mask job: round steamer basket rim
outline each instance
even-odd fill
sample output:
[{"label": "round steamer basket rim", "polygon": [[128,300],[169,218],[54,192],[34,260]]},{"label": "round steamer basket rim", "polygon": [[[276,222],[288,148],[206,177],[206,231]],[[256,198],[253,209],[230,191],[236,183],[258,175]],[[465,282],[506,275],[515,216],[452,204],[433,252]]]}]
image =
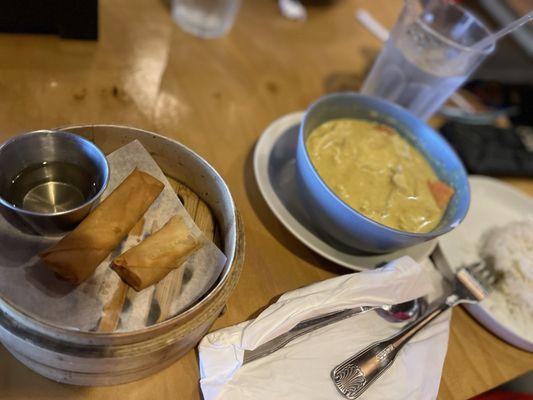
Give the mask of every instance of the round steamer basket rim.
[{"label": "round steamer basket rim", "polygon": [[[109,344],[100,352],[107,357],[119,357],[123,355],[129,355],[133,352],[144,353],[148,350],[166,347],[170,344],[186,337],[186,335],[214,317],[218,314],[237,285],[243,267],[245,243],[241,217],[237,214],[238,222],[237,252],[234,261],[234,267],[227,276],[226,285],[216,292],[212,302],[203,304],[207,308],[195,318],[190,319],[176,328],[142,342],[132,342],[136,345],[132,349],[132,343],[116,344]],[[95,348],[100,347],[102,343],[93,343],[75,344],[59,339],[49,332],[38,331],[24,332],[25,339],[42,348],[49,348],[45,344],[50,344],[54,347],[61,346],[61,354],[74,354],[79,357],[85,355],[79,351],[83,348],[88,350],[85,356],[90,357],[99,352]],[[9,320],[11,334],[24,329],[18,323],[4,313],[0,312],[0,320]],[[119,335],[111,333],[97,335],[99,340],[106,337],[116,339]],[[4,301],[0,298],[0,311],[2,305]],[[94,340],[95,336],[90,338]],[[83,332],[90,335],[91,333]]]},{"label": "round steamer basket rim", "polygon": [[[71,328],[59,326],[39,319],[18,309],[15,305],[0,296],[0,320],[5,319],[9,311],[25,321],[16,321],[16,325],[23,325],[32,331],[36,336],[53,337],[56,342],[60,338],[78,340],[88,346],[97,346],[104,342],[125,339],[125,344],[135,342],[135,338],[157,331],[172,330],[164,333],[174,337],[184,331],[186,327],[199,325],[213,315],[213,310],[219,309],[226,301],[238,282],[244,259],[244,232],[242,220],[235,206],[233,198],[225,182],[215,169],[203,158],[183,144],[175,140],[150,131],[127,126],[102,124],[104,125],[79,125],[57,128],[57,130],[68,130],[101,128],[122,129],[139,132],[143,134],[150,135],[152,139],[157,139],[171,143],[192,156],[220,182],[229,200],[235,223],[236,241],[230,254],[221,276],[213,287],[197,302],[181,313],[159,323],[137,330],[122,332],[97,332],[83,331]],[[179,329],[171,329],[183,319],[186,320]],[[95,138],[89,138],[92,142]]]},{"label": "round steamer basket rim", "polygon": [[[219,312],[220,308],[224,305],[235,288],[237,284],[241,273],[244,260],[245,240],[241,217],[238,212],[237,217],[238,217],[237,251],[233,263],[233,267],[224,282],[226,285],[220,285],[211,292],[213,301],[210,303],[200,302],[206,309],[195,317],[187,321],[177,329],[166,332],[163,336],[171,337],[178,339],[185,334],[189,327],[195,328],[211,318],[214,314]],[[34,328],[33,331],[35,337],[42,336],[53,336],[56,344],[61,341],[50,332],[43,329],[46,328],[54,330],[59,327],[38,321],[20,311],[11,307],[8,302],[0,298],[0,321],[10,319],[3,311],[1,306],[6,306],[10,308],[12,312],[25,316],[30,323],[24,327]],[[117,339],[124,337],[131,339],[137,335],[144,334],[153,330],[148,331],[148,328],[161,328],[163,322],[151,326],[143,330],[127,332],[106,333],[98,332],[88,332],[69,330],[68,333],[80,334],[92,341],[99,339]],[[172,321],[175,322],[186,314],[182,313],[164,322]],[[125,344],[112,346],[115,350],[123,346],[128,346],[129,342]],[[102,343],[86,343],[85,346],[98,346]],[[17,329],[20,321],[14,321]],[[158,335],[157,342],[162,337]],[[149,343],[148,339],[145,343]]]}]

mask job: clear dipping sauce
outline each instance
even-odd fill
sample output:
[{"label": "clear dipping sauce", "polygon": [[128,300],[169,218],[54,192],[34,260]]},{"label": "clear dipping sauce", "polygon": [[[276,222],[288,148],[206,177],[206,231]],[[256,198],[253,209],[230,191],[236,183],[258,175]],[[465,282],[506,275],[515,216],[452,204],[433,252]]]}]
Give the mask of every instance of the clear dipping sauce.
[{"label": "clear dipping sauce", "polygon": [[65,162],[45,162],[40,164],[36,164],[24,169],[12,180],[11,185],[4,190],[3,197],[16,207],[30,211],[48,213],[60,212],[73,209],[81,205],[88,199],[96,193],[96,183],[91,178],[90,174],[81,167],[77,165]]},{"label": "clear dipping sauce", "polygon": [[453,195],[453,189],[440,181],[432,168],[422,154],[410,144],[392,127],[368,120],[352,119],[338,119],[326,122],[311,132],[306,141],[306,147],[312,163],[320,176],[330,189],[349,206],[371,219],[389,227],[409,232],[425,233],[434,229],[439,223],[446,209],[449,198]]}]

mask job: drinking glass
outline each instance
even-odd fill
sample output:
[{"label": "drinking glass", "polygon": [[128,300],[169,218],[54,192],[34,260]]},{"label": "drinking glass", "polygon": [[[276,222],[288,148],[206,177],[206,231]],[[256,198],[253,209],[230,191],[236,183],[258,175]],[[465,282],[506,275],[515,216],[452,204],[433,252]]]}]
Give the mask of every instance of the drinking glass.
[{"label": "drinking glass", "polygon": [[184,30],[196,36],[207,38],[214,38],[223,36],[231,29],[239,9],[241,0],[172,0],[172,16],[176,23]]},{"label": "drinking glass", "polygon": [[479,50],[471,47],[491,33],[476,17],[461,7],[448,1],[440,0],[431,0],[421,3],[417,0],[406,0],[402,11],[384,47],[373,66],[361,90],[363,94],[377,96],[396,103],[409,110],[421,119],[426,120],[434,114],[441,106],[463,83],[482,61],[494,48],[494,42]]}]

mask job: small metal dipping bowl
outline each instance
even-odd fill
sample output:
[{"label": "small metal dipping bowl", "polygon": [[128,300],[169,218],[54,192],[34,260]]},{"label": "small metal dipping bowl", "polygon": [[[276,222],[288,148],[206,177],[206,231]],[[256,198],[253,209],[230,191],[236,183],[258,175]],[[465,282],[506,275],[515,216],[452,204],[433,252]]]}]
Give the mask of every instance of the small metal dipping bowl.
[{"label": "small metal dipping bowl", "polygon": [[42,130],[19,135],[0,145],[0,211],[12,224],[23,230],[30,228],[33,233],[44,234],[56,234],[71,229],[86,216],[105,190],[109,179],[109,167],[104,154],[99,148],[85,138],[67,132]]}]

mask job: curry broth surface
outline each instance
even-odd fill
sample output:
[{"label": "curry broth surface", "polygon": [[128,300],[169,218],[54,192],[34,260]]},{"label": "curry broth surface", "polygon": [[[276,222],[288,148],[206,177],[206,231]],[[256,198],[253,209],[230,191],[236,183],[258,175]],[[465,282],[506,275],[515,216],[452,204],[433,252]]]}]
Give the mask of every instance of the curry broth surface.
[{"label": "curry broth surface", "polygon": [[390,227],[404,231],[421,233],[428,232],[435,228],[441,220],[445,210],[439,208],[427,183],[439,179],[422,154],[411,145],[393,128],[372,121],[356,119],[338,119],[324,123],[311,132],[306,142],[307,151],[316,170],[328,187],[348,205],[373,220]]}]

